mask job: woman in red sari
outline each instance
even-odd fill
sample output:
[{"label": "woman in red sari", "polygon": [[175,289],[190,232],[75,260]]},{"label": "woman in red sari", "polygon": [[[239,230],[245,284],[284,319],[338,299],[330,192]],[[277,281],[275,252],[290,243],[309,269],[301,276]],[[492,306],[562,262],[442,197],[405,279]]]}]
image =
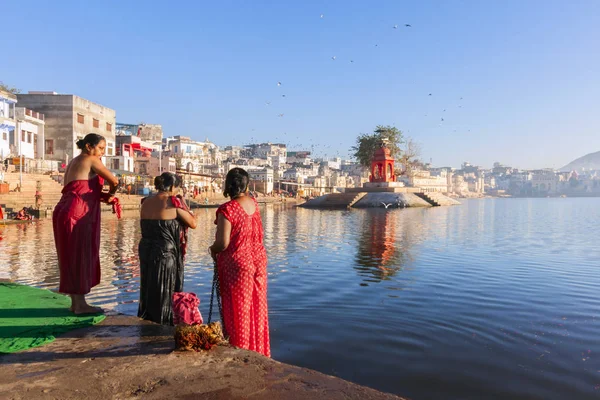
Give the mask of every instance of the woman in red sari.
[{"label": "woman in red sari", "polygon": [[[71,311],[76,314],[103,312],[100,308],[89,305],[84,298],[100,281],[100,202],[111,203],[117,190],[118,181],[103,164],[101,158],[104,154],[106,146],[104,137],[91,133],[76,143],[81,153],[68,164],[65,173],[61,200],[56,206],[53,213],[53,227],[60,271],[60,279],[59,292],[69,294],[72,300]],[[102,193],[105,179],[111,188],[108,193]]]},{"label": "woman in red sari", "polygon": [[215,242],[210,248],[211,254],[217,265],[223,312],[222,318],[223,324],[232,345],[257,352],[270,358],[270,347],[267,296],[267,257],[263,242],[263,228],[256,200],[248,194],[249,177],[247,172],[240,168],[234,168],[227,173],[224,194],[232,199],[217,209],[217,229]]}]

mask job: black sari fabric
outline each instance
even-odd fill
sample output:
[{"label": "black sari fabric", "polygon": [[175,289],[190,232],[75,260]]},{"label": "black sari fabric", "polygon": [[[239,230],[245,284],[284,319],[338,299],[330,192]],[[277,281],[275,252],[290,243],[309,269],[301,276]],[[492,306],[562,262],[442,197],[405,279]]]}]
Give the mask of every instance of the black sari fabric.
[{"label": "black sari fabric", "polygon": [[140,283],[140,295],[138,317],[165,325],[173,325],[172,302],[173,293],[183,291],[184,266],[180,240],[181,225],[177,219],[169,220],[155,220],[141,219],[142,238],[139,247],[140,271],[141,276]]}]

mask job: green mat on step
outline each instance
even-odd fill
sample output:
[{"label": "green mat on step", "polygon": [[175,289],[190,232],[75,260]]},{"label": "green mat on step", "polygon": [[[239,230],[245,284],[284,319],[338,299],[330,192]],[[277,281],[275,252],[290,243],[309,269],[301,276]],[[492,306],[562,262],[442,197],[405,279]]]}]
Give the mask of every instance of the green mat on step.
[{"label": "green mat on step", "polygon": [[43,345],[55,340],[56,336],[60,335],[72,330],[90,326],[98,323],[106,318],[103,314],[92,314],[80,316],[76,316],[67,309],[72,305],[69,297],[46,290],[13,283],[0,282],[0,353],[12,353]]}]

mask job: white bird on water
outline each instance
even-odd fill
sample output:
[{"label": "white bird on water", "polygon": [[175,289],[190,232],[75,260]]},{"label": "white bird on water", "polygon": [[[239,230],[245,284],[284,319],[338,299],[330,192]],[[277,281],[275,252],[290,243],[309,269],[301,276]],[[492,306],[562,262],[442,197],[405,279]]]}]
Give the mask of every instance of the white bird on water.
[{"label": "white bird on water", "polygon": [[386,209],[394,203],[385,204],[387,203],[382,202],[381,203]]}]

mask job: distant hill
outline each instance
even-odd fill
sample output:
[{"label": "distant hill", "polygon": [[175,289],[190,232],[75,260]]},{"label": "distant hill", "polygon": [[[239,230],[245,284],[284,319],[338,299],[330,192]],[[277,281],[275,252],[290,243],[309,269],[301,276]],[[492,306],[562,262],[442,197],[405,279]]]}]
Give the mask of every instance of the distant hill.
[{"label": "distant hill", "polygon": [[567,165],[562,168],[561,167],[561,171],[573,171],[581,172],[583,169],[588,170],[600,170],[600,150],[599,152],[591,153],[584,156],[573,161]]}]

